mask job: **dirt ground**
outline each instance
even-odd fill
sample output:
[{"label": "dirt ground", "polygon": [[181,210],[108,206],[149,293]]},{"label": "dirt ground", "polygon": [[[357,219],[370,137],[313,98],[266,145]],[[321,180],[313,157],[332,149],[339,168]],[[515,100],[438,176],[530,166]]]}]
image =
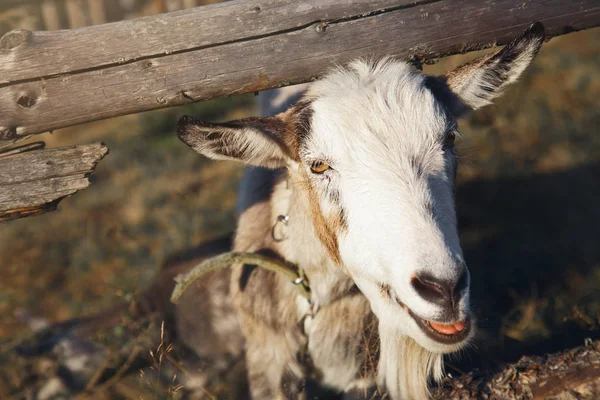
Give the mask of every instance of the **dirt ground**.
[{"label": "dirt ground", "polygon": [[[475,347],[461,356],[448,360],[448,370],[456,375],[474,368],[491,369],[516,360],[524,354],[535,355],[581,345],[586,338],[600,338],[600,109],[600,28],[553,39],[545,45],[525,76],[492,106],[486,107],[461,124],[462,137],[457,140],[461,159],[457,191],[457,203],[462,244],[472,276],[472,295],[481,333]],[[164,259],[233,230],[235,194],[242,166],[227,162],[215,163],[202,158],[178,141],[172,130],[177,116],[185,113],[213,121],[256,115],[254,96],[248,95],[120,118],[70,128],[35,138],[47,141],[48,148],[103,140],[111,151],[94,172],[90,188],[62,202],[56,213],[0,224],[0,251],[3,271],[0,281],[0,342],[27,333],[30,329],[23,321],[24,314],[57,321],[89,314],[128,298],[151,282]],[[435,65],[425,67],[425,72],[440,73],[472,56],[450,57]]]}]

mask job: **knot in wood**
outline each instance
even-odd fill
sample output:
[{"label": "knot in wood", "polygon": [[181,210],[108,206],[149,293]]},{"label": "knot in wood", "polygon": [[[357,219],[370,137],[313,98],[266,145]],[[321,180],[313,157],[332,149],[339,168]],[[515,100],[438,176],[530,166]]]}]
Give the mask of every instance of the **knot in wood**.
[{"label": "knot in wood", "polygon": [[9,32],[2,36],[0,40],[0,50],[10,50],[24,43],[28,42],[32,35],[32,31],[22,29],[18,29]]},{"label": "knot in wood", "polygon": [[322,23],[317,26],[317,32],[321,33],[325,33],[329,25],[329,24],[325,22],[326,23]]},{"label": "knot in wood", "polygon": [[0,140],[8,140],[17,138],[17,135],[16,128],[12,127],[1,127],[0,125]]},{"label": "knot in wood", "polygon": [[24,108],[29,108],[33,107],[36,103],[36,99],[31,97],[27,95],[23,95],[17,100],[17,104],[20,106]]}]

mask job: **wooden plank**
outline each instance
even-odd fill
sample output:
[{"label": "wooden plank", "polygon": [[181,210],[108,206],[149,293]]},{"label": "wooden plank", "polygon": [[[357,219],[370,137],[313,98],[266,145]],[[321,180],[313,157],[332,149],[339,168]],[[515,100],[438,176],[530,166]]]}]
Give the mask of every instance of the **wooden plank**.
[{"label": "wooden plank", "polygon": [[39,141],[16,147],[12,147],[6,150],[0,149],[0,157],[6,157],[11,155],[18,154],[34,150],[41,150],[45,148],[45,142]]},{"label": "wooden plank", "polygon": [[[134,60],[181,52],[230,42],[250,39],[306,26],[317,21],[348,18],[386,8],[414,3],[410,0],[340,0],[314,0],[302,1],[292,4],[279,0],[251,0],[247,1],[233,1],[187,10],[72,30],[57,32],[34,32],[26,35],[20,45],[7,48],[9,44],[0,44],[0,85],[16,81],[27,80],[120,64]],[[18,38],[8,39],[12,36],[9,31],[0,43],[17,42]],[[39,57],[42,51],[45,57]]]},{"label": "wooden plank", "polygon": [[[153,43],[150,47],[140,44],[147,52],[151,47],[156,55],[139,59],[140,53],[131,52],[121,61],[93,68],[80,44],[72,42],[71,32],[63,32],[57,37],[42,33],[14,33],[15,38],[5,36],[0,44],[4,50],[0,63],[5,67],[19,58],[20,71],[5,69],[20,81],[0,84],[0,137],[7,139],[100,119],[183,104],[190,102],[309,81],[331,66],[362,56],[378,57],[389,54],[407,58],[416,57],[426,59],[506,43],[534,21],[539,20],[546,25],[548,37],[600,25],[600,9],[596,0],[534,0],[517,4],[511,0],[490,1],[483,3],[478,0],[440,0],[414,6],[409,5],[378,11],[375,5],[367,3],[371,8],[350,7],[353,11],[362,10],[361,14],[341,17],[343,10],[328,2],[330,14],[310,13],[310,20],[300,11],[290,14],[287,20],[279,18],[271,22],[280,29],[276,32],[241,40],[227,40],[209,45],[205,36],[198,37],[185,31],[191,23],[180,25],[174,21],[190,12],[198,18],[193,22],[224,40],[215,30],[214,22],[225,23],[216,15],[206,20],[200,18],[203,7],[145,20],[128,37],[117,37],[106,31],[94,41],[86,34],[94,27],[76,31],[93,54],[94,62],[113,56],[107,48],[100,54],[94,50],[113,43],[138,43],[143,30],[144,43]],[[61,49],[62,55],[41,58],[68,57],[65,69],[76,68],[81,70],[51,76],[39,75],[44,60],[30,56],[25,68],[21,56],[34,41],[38,53],[46,54],[39,40],[44,36],[52,53],[57,50],[60,35],[65,35],[73,47]],[[229,10],[227,26],[221,27],[235,38],[241,35],[240,29],[252,33],[254,27],[231,22],[231,15],[244,16],[243,10],[255,1],[242,1],[230,6],[208,7],[210,12]],[[152,27],[159,21],[171,28],[173,41],[154,35]],[[170,51],[181,46],[171,43],[185,43],[199,46],[183,51]],[[124,34],[119,25],[106,24],[102,29],[112,26],[119,35]],[[270,28],[258,27],[257,32],[270,32]],[[37,78],[19,79],[33,76],[31,70],[37,70]],[[231,33],[231,26],[236,26],[237,36]],[[339,16],[331,21],[326,15]],[[22,46],[10,46],[22,40]]]},{"label": "wooden plank", "polygon": [[60,19],[58,10],[56,0],[46,0],[41,3],[41,12],[44,24],[46,30],[56,30],[60,29]]},{"label": "wooden plank", "polygon": [[151,14],[156,14],[165,13],[168,11],[166,2],[168,1],[166,0],[150,0],[150,6],[148,9]]},{"label": "wooden plank", "polygon": [[86,20],[84,12],[82,0],[66,0],[66,8],[70,26],[72,28],[78,28],[86,26]]},{"label": "wooden plank", "polygon": [[181,0],[165,0],[166,4],[166,10],[170,12],[179,10],[183,9],[182,2]]},{"label": "wooden plank", "polygon": [[191,8],[196,7],[196,0],[183,0],[183,8]]},{"label": "wooden plank", "polygon": [[0,157],[0,222],[17,218],[34,215],[53,210],[62,199],[88,187],[90,183],[87,177],[94,169],[96,165],[108,152],[106,145],[99,143],[48,150],[39,150]]},{"label": "wooden plank", "polygon": [[106,22],[105,1],[103,0],[87,0],[88,8],[89,12],[90,22],[93,25],[98,25],[102,24]]},{"label": "wooden plank", "polygon": [[38,4],[44,1],[45,0],[3,0],[1,1],[0,2],[0,9],[6,9],[19,6],[32,5]]}]

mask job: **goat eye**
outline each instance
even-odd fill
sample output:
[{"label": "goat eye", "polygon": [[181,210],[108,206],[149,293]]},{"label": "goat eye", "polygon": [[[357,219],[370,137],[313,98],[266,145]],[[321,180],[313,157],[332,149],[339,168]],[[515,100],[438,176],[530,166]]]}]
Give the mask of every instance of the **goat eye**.
[{"label": "goat eye", "polygon": [[323,173],[330,168],[329,164],[326,163],[322,161],[313,161],[310,168],[313,173],[317,174],[321,174]]},{"label": "goat eye", "polygon": [[454,146],[456,134],[454,131],[452,131],[447,134],[445,139],[444,146],[448,148]]}]

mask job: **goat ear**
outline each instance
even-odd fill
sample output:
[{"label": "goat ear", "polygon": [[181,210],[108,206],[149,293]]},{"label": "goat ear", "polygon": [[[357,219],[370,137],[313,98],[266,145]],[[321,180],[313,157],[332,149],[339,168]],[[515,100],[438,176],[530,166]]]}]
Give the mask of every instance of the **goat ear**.
[{"label": "goat ear", "polygon": [[182,116],[177,123],[176,130],[180,140],[201,154],[213,159],[240,161],[251,165],[269,168],[279,168],[287,165],[293,156],[284,139],[288,128],[283,118],[279,116],[271,117],[249,118],[223,123],[210,123],[198,120],[189,116]]},{"label": "goat ear", "polygon": [[442,77],[450,91],[463,103],[449,107],[459,117],[469,111],[474,110],[491,103],[493,99],[501,95],[504,88],[510,84],[516,81],[533,59],[540,48],[545,37],[544,26],[537,21],[502,49],[497,52],[478,58],[451,71]]}]

